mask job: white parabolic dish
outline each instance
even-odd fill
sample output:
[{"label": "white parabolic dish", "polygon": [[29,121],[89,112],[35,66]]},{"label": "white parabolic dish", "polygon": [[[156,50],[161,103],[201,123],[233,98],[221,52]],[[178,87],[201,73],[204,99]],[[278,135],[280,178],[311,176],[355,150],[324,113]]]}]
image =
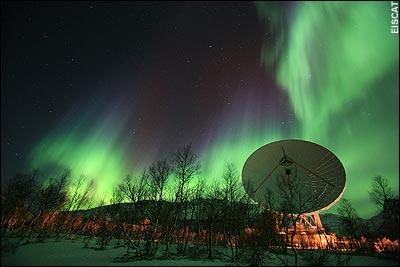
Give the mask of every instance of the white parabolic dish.
[{"label": "white parabolic dish", "polygon": [[[274,206],[278,211],[282,205],[278,205],[286,199],[281,190],[285,185],[284,179],[296,179],[298,192],[295,200],[298,205],[296,213],[310,213],[316,211],[327,209],[339,200],[345,189],[346,176],[344,167],[336,155],[326,148],[322,146],[308,141],[300,140],[281,140],[264,145],[253,152],[245,162],[242,172],[242,179],[243,185],[246,191],[251,198],[262,206],[268,206],[267,199],[267,192],[273,192]],[[297,203],[299,199],[307,203]]]}]

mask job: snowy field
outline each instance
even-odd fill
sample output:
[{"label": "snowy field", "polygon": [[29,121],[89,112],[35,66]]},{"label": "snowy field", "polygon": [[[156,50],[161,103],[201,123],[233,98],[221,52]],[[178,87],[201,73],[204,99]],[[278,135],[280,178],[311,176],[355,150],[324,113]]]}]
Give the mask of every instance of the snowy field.
[{"label": "snowy field", "polygon": [[[98,250],[94,249],[95,244],[94,241],[89,245],[89,248],[83,248],[83,242],[76,240],[67,240],[55,241],[50,239],[42,243],[33,243],[20,246],[16,249],[14,254],[11,252],[2,253],[1,261],[1,265],[34,265],[51,266],[74,265],[84,265],[88,266],[92,265],[113,266],[195,266],[220,266],[239,265],[236,263],[231,263],[227,260],[217,259],[213,260],[203,259],[196,260],[185,257],[179,257],[168,259],[138,260],[126,262],[117,262],[117,258],[123,255],[126,250],[124,247],[116,247],[114,241],[104,250]],[[358,256],[352,256],[350,263],[351,266],[398,266],[399,264],[397,260],[384,259],[376,257]],[[264,258],[264,265],[271,266],[284,265],[276,258],[268,259]],[[216,249],[229,256],[229,249],[220,247]],[[307,263],[302,261],[301,256],[298,265],[306,265]],[[289,264],[293,263],[293,258],[289,258]],[[11,242],[18,242],[16,239]],[[163,248],[161,246],[160,255]]]}]

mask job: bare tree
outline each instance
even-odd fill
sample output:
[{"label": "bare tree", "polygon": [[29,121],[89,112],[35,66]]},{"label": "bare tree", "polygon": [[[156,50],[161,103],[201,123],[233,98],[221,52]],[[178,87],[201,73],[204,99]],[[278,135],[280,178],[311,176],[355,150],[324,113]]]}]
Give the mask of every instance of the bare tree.
[{"label": "bare tree", "polygon": [[182,200],[186,190],[189,183],[198,172],[200,169],[200,165],[197,160],[197,158],[192,149],[190,144],[182,147],[177,150],[174,155],[173,160],[173,169],[179,184],[178,197],[177,195],[179,201],[182,202]]},{"label": "bare tree", "polygon": [[341,225],[340,229],[344,235],[348,235],[353,238],[357,240],[361,237],[362,226],[360,217],[358,215],[355,209],[351,204],[349,200],[345,198],[342,198],[339,204],[338,210],[337,210],[339,215],[342,216],[341,221]]},{"label": "bare tree", "polygon": [[297,177],[297,168],[294,168],[292,173],[290,175],[284,175],[280,174],[278,181],[277,192],[273,192],[272,196],[266,196],[272,203],[270,209],[280,211],[281,215],[281,220],[278,224],[280,229],[282,229],[285,233],[286,241],[285,251],[290,246],[291,250],[294,255],[294,265],[298,265],[298,254],[294,244],[295,236],[299,234],[297,227],[301,217],[306,215],[311,212],[317,203],[318,199],[313,193],[303,191],[305,187]]},{"label": "bare tree", "polygon": [[152,200],[149,204],[149,212],[146,214],[151,223],[147,228],[146,245],[147,255],[153,255],[157,252],[158,248],[159,241],[161,237],[161,234],[164,228],[161,224],[165,222],[168,206],[166,202],[164,201],[165,189],[171,172],[171,168],[166,159],[160,160],[152,164],[149,168],[149,180],[148,184],[149,190],[149,196]]},{"label": "bare tree", "polygon": [[[148,174],[145,169],[140,176],[127,175],[123,180],[118,186],[124,197],[132,203],[128,212],[134,215],[133,221],[143,223],[145,219],[150,217],[148,210],[144,201],[148,199],[149,195],[149,178]],[[123,232],[124,239],[126,240],[127,248],[125,255],[129,258],[129,249],[132,248],[135,250],[135,257],[140,255],[140,257],[144,254],[148,254],[150,250],[145,250],[144,253],[140,246],[139,237],[129,229],[124,229]],[[149,236],[146,231],[149,229],[145,226],[145,237]]]},{"label": "bare tree", "polygon": [[119,187],[126,198],[132,203],[136,203],[143,200],[147,199],[148,195],[149,195],[148,184],[148,174],[146,170],[144,170],[139,177],[137,177],[128,174],[124,179],[119,185]]},{"label": "bare tree", "polygon": [[165,206],[163,207],[161,216],[163,217],[163,221],[161,225],[161,232],[160,239],[165,244],[164,257],[169,258],[171,254],[170,246],[179,234],[178,226],[179,228],[179,221],[181,218],[181,213],[182,205],[180,201],[180,186],[179,181],[175,180],[170,180],[167,185],[169,194],[169,202],[165,202]]},{"label": "bare tree", "polygon": [[35,193],[38,187],[37,182],[42,174],[37,168],[36,170],[29,174],[16,174],[6,185],[2,190],[1,209],[1,213],[2,225],[13,227],[19,225],[32,216],[27,216],[33,211],[32,207],[34,203],[34,199]]},{"label": "bare tree", "polygon": [[110,204],[114,205],[122,203],[125,197],[123,193],[120,188],[118,186],[113,189],[112,195],[110,199]]},{"label": "bare tree", "polygon": [[163,159],[165,160],[160,160],[155,163],[151,166],[149,167],[150,183],[150,187],[152,195],[154,200],[162,200],[164,196],[164,191],[167,181],[168,178],[171,172],[171,168],[168,164],[167,160]]},{"label": "bare tree", "polygon": [[215,183],[211,187],[206,195],[205,203],[204,207],[206,218],[207,243],[208,256],[206,257],[210,259],[214,258],[213,249],[215,239],[216,229],[216,225],[222,214],[223,207],[221,207],[221,203],[218,203],[221,201],[222,191],[219,184]]},{"label": "bare tree", "polygon": [[380,212],[383,212],[386,217],[387,217],[388,221],[392,221],[396,226],[399,225],[399,199],[398,195],[396,196],[392,188],[391,188],[387,179],[381,176],[377,176],[373,178],[372,185],[372,189],[373,190],[369,191],[370,198],[373,202],[378,208]]},{"label": "bare tree", "polygon": [[372,185],[372,189],[369,193],[371,200],[381,209],[379,210],[383,210],[386,201],[390,199],[394,198],[394,193],[391,187],[390,187],[387,179],[381,176],[377,176],[373,178]]},{"label": "bare tree", "polygon": [[47,222],[53,219],[55,213],[61,210],[67,198],[67,187],[69,180],[70,173],[67,169],[60,177],[56,178],[52,178],[46,182],[44,186],[39,189],[36,195],[36,200],[37,208],[39,212],[37,230],[39,231],[38,240],[43,241],[45,237],[45,231],[47,226]]},{"label": "bare tree", "polygon": [[39,189],[36,198],[38,206],[41,212],[52,212],[61,209],[65,202],[67,198],[67,189],[68,181],[70,173],[67,171],[61,175],[58,179],[51,178],[43,187]]},{"label": "bare tree", "polygon": [[81,215],[81,213],[77,212],[71,212],[91,207],[94,201],[95,185],[94,179],[88,180],[88,177],[82,174],[78,179],[70,181],[67,192],[67,197],[63,207],[64,215],[67,214],[69,219],[64,222],[66,230],[65,234],[70,236],[72,232],[76,232],[74,228],[73,230],[73,226]]},{"label": "bare tree", "polygon": [[193,189],[192,193],[192,197],[190,200],[192,208],[192,212],[191,217],[194,221],[193,226],[195,234],[194,246],[193,247],[189,252],[190,256],[195,257],[201,256],[200,255],[200,245],[201,239],[200,235],[202,227],[203,211],[203,199],[205,192],[205,180],[201,178],[199,178]]},{"label": "bare tree", "polygon": [[177,225],[177,221],[182,222],[178,228],[179,229],[183,229],[182,236],[178,239],[179,241],[178,247],[181,252],[185,256],[187,248],[188,229],[187,225],[188,207],[187,198],[188,200],[188,188],[190,182],[200,170],[200,165],[198,161],[196,156],[193,151],[190,144],[182,147],[177,150],[174,155],[172,160],[174,173],[176,177],[178,186],[176,194],[177,211],[175,217],[175,221],[174,225]]},{"label": "bare tree", "polygon": [[115,233],[112,234],[118,238],[117,242],[116,247],[120,247],[120,238],[123,238],[122,234],[123,230],[123,222],[127,219],[124,215],[124,207],[122,202],[124,201],[125,197],[119,186],[118,186],[113,189],[112,195],[110,199],[111,208],[110,210],[110,214],[114,224],[116,225]]},{"label": "bare tree", "polygon": [[95,187],[94,179],[88,181],[88,178],[82,174],[77,180],[72,182],[69,187],[70,188],[67,200],[65,204],[64,209],[66,211],[78,210],[84,208],[88,208],[91,204],[93,200],[93,196]]},{"label": "bare tree", "polygon": [[254,227],[250,233],[251,245],[251,252],[249,256],[246,260],[249,263],[256,266],[263,265],[264,254],[267,253],[268,256],[272,254],[270,249],[282,244],[281,243],[281,238],[276,228],[276,221],[279,214],[269,209],[264,209],[261,213],[256,216],[255,221]]},{"label": "bare tree", "polygon": [[244,196],[239,192],[242,187],[239,181],[239,175],[237,170],[235,166],[231,163],[226,165],[225,170],[222,176],[224,182],[222,190],[227,206],[225,210],[227,222],[227,230],[226,237],[227,235],[229,245],[231,249],[231,256],[234,261],[237,257],[238,241],[238,227],[237,223],[238,201]]}]

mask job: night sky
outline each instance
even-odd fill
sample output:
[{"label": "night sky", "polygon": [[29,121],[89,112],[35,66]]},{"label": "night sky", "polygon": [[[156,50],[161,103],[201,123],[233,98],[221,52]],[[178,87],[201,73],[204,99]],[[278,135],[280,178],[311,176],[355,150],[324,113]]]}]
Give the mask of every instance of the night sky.
[{"label": "night sky", "polygon": [[202,164],[201,176],[211,183],[219,181],[226,163],[233,162],[240,172],[245,160],[255,150],[266,143],[287,138],[305,139],[325,146],[341,159],[347,174],[345,197],[351,201],[363,218],[371,217],[376,211],[368,197],[372,176],[384,175],[398,193],[399,161],[399,100],[398,35],[390,34],[390,2],[327,3],[175,2],[1,2],[1,186],[17,172],[29,171],[39,166],[46,174],[70,168],[74,179],[83,174],[95,178],[99,198],[107,197],[122,177],[130,172],[137,173],[157,160],[168,157],[180,146],[191,143]]}]

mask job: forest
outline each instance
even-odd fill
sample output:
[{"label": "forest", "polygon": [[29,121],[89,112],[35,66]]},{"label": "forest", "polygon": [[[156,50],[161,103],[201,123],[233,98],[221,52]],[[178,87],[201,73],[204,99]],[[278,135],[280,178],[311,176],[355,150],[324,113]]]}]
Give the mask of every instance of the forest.
[{"label": "forest", "polygon": [[65,239],[82,241],[82,247],[97,250],[106,250],[114,239],[114,247],[124,248],[124,253],[115,256],[115,262],[133,262],[138,260],[199,259],[219,259],[233,264],[250,265],[264,265],[272,257],[282,265],[316,264],[321,265],[348,265],[354,255],[366,255],[398,260],[399,242],[399,200],[385,178],[378,176],[371,179],[370,197],[379,212],[375,219],[367,221],[358,217],[356,210],[345,197],[340,200],[335,223],[322,219],[325,228],[310,235],[301,233],[304,227],[297,222],[302,214],[295,213],[299,205],[313,200],[299,199],[298,188],[295,182],[278,193],[286,195],[283,203],[274,203],[270,194],[265,194],[271,201],[270,207],[261,207],[250,198],[243,188],[237,167],[232,164],[227,164],[219,182],[209,183],[200,177],[201,163],[189,144],[176,150],[169,159],[158,160],[138,175],[126,175],[112,191],[111,199],[104,197],[96,204],[95,181],[83,175],[75,180],[67,169],[59,176],[44,179],[40,169],[27,174],[18,174],[1,190],[1,252],[14,254],[22,245]]}]

